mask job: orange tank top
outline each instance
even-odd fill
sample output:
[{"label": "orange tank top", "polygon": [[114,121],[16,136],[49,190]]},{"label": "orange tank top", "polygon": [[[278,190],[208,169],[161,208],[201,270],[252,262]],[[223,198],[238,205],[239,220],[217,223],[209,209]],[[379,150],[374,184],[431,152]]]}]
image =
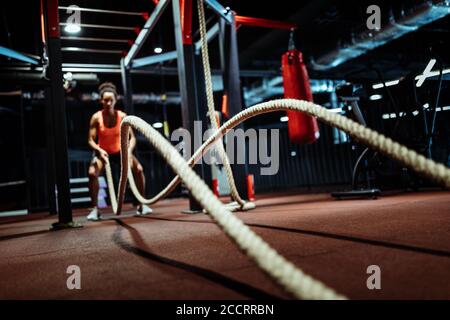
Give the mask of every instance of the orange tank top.
[{"label": "orange tank top", "polygon": [[120,125],[123,117],[120,112],[116,110],[116,122],[114,126],[110,128],[105,126],[104,119],[104,111],[97,111],[99,121],[98,124],[98,128],[97,132],[98,138],[98,143],[100,147],[110,154],[114,154],[120,152]]}]

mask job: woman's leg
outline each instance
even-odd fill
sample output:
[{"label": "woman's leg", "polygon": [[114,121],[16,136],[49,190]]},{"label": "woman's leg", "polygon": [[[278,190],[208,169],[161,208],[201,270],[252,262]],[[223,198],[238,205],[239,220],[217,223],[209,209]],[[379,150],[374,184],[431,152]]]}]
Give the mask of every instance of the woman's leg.
[{"label": "woman's leg", "polygon": [[94,157],[89,167],[88,174],[89,179],[89,183],[88,183],[92,206],[95,208],[97,207],[98,198],[99,186],[98,178],[102,172],[104,165],[102,161],[97,157]]},{"label": "woman's leg", "polygon": [[[141,195],[145,196],[145,178],[142,165],[139,162],[135,156],[133,155],[132,163],[131,167],[134,178],[138,189],[141,194]],[[137,214],[140,215],[145,215],[150,213],[153,211],[147,205],[143,204],[139,204],[137,208]]]},{"label": "woman's leg", "polygon": [[136,185],[141,195],[145,197],[145,177],[142,165],[140,163],[134,155],[133,156],[131,167],[134,179],[135,179]]}]

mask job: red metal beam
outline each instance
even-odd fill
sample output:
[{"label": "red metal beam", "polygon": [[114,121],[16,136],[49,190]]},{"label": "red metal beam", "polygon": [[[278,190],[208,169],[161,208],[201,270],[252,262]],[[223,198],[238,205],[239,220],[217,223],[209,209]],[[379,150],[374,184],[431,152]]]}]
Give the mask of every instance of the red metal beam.
[{"label": "red metal beam", "polygon": [[47,15],[48,19],[47,23],[48,33],[49,38],[59,38],[60,36],[59,15],[58,4],[58,0],[47,0]]},{"label": "red metal beam", "polygon": [[236,15],[235,18],[237,28],[238,27],[242,25],[246,26],[261,27],[275,29],[285,29],[289,30],[294,29],[298,26],[296,24],[287,22],[273,20],[260,18],[249,17]]},{"label": "red metal beam", "polygon": [[180,6],[181,22],[182,26],[183,44],[187,44],[191,45],[193,43],[192,38],[192,14],[193,4],[192,0],[181,0],[180,2]]}]

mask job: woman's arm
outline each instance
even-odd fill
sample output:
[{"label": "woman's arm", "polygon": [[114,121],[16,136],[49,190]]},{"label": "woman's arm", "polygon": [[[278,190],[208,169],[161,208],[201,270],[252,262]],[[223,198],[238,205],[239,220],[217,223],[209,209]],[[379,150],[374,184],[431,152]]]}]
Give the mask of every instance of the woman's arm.
[{"label": "woman's arm", "polygon": [[97,135],[97,128],[98,122],[97,118],[95,114],[91,117],[88,135],[88,144],[91,149],[101,158],[105,161],[107,161],[108,157],[108,153],[104,150],[96,143]]}]

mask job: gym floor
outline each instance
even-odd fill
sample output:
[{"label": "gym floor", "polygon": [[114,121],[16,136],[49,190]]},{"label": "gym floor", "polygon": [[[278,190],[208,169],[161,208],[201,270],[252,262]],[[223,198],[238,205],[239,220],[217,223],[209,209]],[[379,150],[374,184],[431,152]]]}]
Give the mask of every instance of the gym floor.
[{"label": "gym floor", "polygon": [[[450,0],[326,0],[278,1],[263,5],[255,1],[223,0],[165,0],[137,1],[37,0],[25,1],[2,1],[0,13],[0,266],[0,300],[39,300],[46,310],[13,306],[14,315],[25,309],[37,314],[64,316],[87,311],[84,307],[72,307],[84,300],[144,300],[145,316],[168,312],[163,318],[207,317],[206,305],[228,306],[224,315],[277,316],[287,320],[303,311],[308,302],[291,300],[352,300],[350,315],[362,300],[377,300],[377,308],[367,307],[361,317],[378,312],[382,300],[450,300],[450,30]],[[199,148],[219,126],[225,137],[216,143],[213,154]],[[115,302],[112,307],[93,307],[100,312],[124,312],[127,319],[139,308],[126,308]],[[167,189],[172,192],[149,208],[132,206]],[[40,300],[72,300],[60,314]],[[255,210],[230,213],[229,201],[237,202],[242,210],[252,209],[254,199]],[[335,309],[312,303],[314,314]],[[275,312],[252,313],[256,306],[264,308],[276,306]],[[197,158],[191,169],[182,161],[194,153]],[[181,179],[176,187],[166,188],[176,174]],[[124,194],[127,174],[129,183],[134,191]],[[401,301],[402,313],[413,310]],[[125,167],[132,153],[131,172]],[[186,213],[205,208],[209,213]],[[295,308],[293,314],[284,304]]]},{"label": "gym floor", "polygon": [[[1,218],[0,223],[0,274],[7,275],[1,278],[0,299],[231,299],[292,298],[283,291],[235,246],[206,214],[189,215],[180,213],[189,206],[186,199],[167,199],[155,205],[152,215],[138,217],[133,215],[134,209],[128,205],[123,215],[118,217],[104,211],[104,220],[97,222],[85,222],[86,209],[74,211],[75,220],[83,222],[84,228],[54,232],[48,228],[55,219],[46,213],[36,214],[31,218]],[[334,200],[327,194],[305,194],[291,193],[258,195],[256,210],[236,214],[251,228],[284,256],[308,273],[351,299],[450,299],[450,193],[443,191],[425,191],[414,193],[402,193],[386,195],[376,200]],[[80,265],[82,290],[67,290],[67,267],[71,265]],[[379,265],[382,275],[381,290],[368,290],[366,283],[368,277],[367,268],[371,265]]]}]

